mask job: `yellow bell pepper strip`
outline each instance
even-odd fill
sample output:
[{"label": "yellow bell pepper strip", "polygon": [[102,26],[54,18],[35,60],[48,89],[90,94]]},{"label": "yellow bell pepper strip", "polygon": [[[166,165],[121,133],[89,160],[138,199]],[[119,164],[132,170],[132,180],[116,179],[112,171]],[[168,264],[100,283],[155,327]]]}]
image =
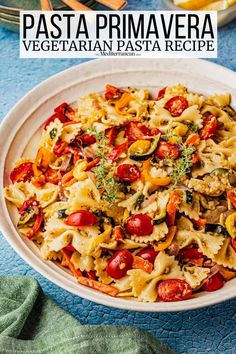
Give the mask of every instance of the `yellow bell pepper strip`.
[{"label": "yellow bell pepper strip", "polygon": [[177,227],[175,226],[171,226],[168,233],[165,241],[157,246],[154,246],[154,250],[157,251],[162,251],[169,247],[171,244],[173,240],[176,233]]},{"label": "yellow bell pepper strip", "polygon": [[128,112],[121,110],[123,109],[128,106],[128,105],[131,100],[131,95],[129,93],[125,92],[124,92],[121,97],[118,101],[116,101],[115,105],[115,109],[117,113],[117,114],[122,115],[128,114],[126,113]]},{"label": "yellow bell pepper strip", "polygon": [[119,292],[119,291],[116,287],[109,285],[104,284],[98,281],[81,276],[77,278],[78,282],[81,284],[99,291],[107,294],[111,296],[116,296]]},{"label": "yellow bell pepper strip", "polygon": [[180,200],[179,194],[177,192],[173,191],[171,193],[169,201],[167,205],[167,224],[170,226],[174,224],[175,222],[176,213],[178,209],[178,207]]},{"label": "yellow bell pepper strip", "polygon": [[234,239],[236,236],[236,212],[235,212],[231,214],[226,218],[225,225],[227,230],[230,236]]},{"label": "yellow bell pepper strip", "polygon": [[143,175],[145,180],[156,186],[166,186],[170,184],[171,182],[170,178],[169,177],[165,177],[153,178],[150,174],[150,169],[151,165],[150,163],[150,159],[143,162]]},{"label": "yellow bell pepper strip", "polygon": [[153,264],[147,260],[143,259],[143,258],[138,256],[134,256],[133,259],[132,268],[135,269],[140,269],[146,272],[151,273],[153,269]]}]

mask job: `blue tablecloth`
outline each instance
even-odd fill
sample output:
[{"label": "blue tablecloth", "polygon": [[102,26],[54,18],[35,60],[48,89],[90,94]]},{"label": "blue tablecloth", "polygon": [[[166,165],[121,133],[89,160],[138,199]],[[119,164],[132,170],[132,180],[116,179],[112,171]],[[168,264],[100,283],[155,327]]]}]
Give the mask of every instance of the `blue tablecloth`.
[{"label": "blue tablecloth", "polygon": [[[124,324],[133,325],[150,331],[179,353],[203,354],[210,353],[236,353],[236,299],[222,304],[198,310],[181,313],[140,313],[113,309],[90,302],[66,292],[49,281],[36,272],[18,256],[8,244],[4,237],[0,233],[0,274],[21,274],[30,275],[38,279],[44,291],[62,307],[79,319],[82,323],[97,324],[103,323],[108,324]],[[0,117],[3,118],[10,108],[26,93],[37,84],[55,73],[82,62],[84,60],[52,60],[33,60],[19,59],[18,46],[18,35],[0,28]],[[236,71],[236,20],[219,31],[219,58],[214,61]],[[162,8],[159,0],[129,0],[128,10],[158,10]]]}]

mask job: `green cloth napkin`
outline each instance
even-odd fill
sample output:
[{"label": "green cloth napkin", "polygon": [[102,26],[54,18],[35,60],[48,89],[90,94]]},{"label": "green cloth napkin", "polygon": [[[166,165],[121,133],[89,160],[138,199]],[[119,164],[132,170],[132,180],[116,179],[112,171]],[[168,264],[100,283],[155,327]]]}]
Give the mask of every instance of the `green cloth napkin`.
[{"label": "green cloth napkin", "polygon": [[94,325],[81,325],[77,320],[60,308],[44,294],[36,280],[30,277],[20,276],[0,276],[0,354],[6,354],[16,353],[23,354],[74,354],[142,354],[173,354],[173,352],[162,343],[149,334],[134,327],[122,326]]}]

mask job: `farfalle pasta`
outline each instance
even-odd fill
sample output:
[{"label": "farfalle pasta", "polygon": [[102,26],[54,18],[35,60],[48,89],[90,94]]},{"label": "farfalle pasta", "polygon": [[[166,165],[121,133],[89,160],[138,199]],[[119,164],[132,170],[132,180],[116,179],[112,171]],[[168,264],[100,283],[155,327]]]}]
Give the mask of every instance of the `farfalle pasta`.
[{"label": "farfalle pasta", "polygon": [[4,188],[5,198],[18,209],[17,227],[21,235],[34,241],[45,260],[50,260],[70,270],[79,283],[112,296],[146,302],[187,300],[196,292],[217,290],[236,275],[236,176],[235,172],[236,154],[236,113],[230,105],[230,94],[214,94],[209,97],[193,92],[181,85],[162,88],[154,98],[145,89],[123,88],[107,85],[104,93],[93,93],[81,98],[73,105],[65,103],[56,108],[52,116],[45,122],[35,159],[31,160],[26,157],[17,163],[10,174],[11,183]]}]

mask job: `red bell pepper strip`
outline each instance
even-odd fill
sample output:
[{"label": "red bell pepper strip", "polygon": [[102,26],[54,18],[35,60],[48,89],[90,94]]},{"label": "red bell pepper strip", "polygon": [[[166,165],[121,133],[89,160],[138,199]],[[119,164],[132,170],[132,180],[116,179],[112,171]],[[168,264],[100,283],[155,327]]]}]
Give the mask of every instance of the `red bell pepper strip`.
[{"label": "red bell pepper strip", "polygon": [[106,131],[106,135],[108,138],[108,145],[110,146],[114,145],[114,143],[116,135],[116,127],[113,127],[111,128]]},{"label": "red bell pepper strip", "polygon": [[37,214],[35,222],[32,229],[25,235],[30,239],[37,234],[38,230],[39,231],[43,221],[43,212],[41,207],[40,206],[39,210],[38,214]]},{"label": "red bell pepper strip", "polygon": [[124,151],[129,147],[130,143],[131,142],[127,142],[122,144],[121,144],[113,148],[110,153],[108,157],[109,159],[113,161],[113,162],[117,160]]}]

